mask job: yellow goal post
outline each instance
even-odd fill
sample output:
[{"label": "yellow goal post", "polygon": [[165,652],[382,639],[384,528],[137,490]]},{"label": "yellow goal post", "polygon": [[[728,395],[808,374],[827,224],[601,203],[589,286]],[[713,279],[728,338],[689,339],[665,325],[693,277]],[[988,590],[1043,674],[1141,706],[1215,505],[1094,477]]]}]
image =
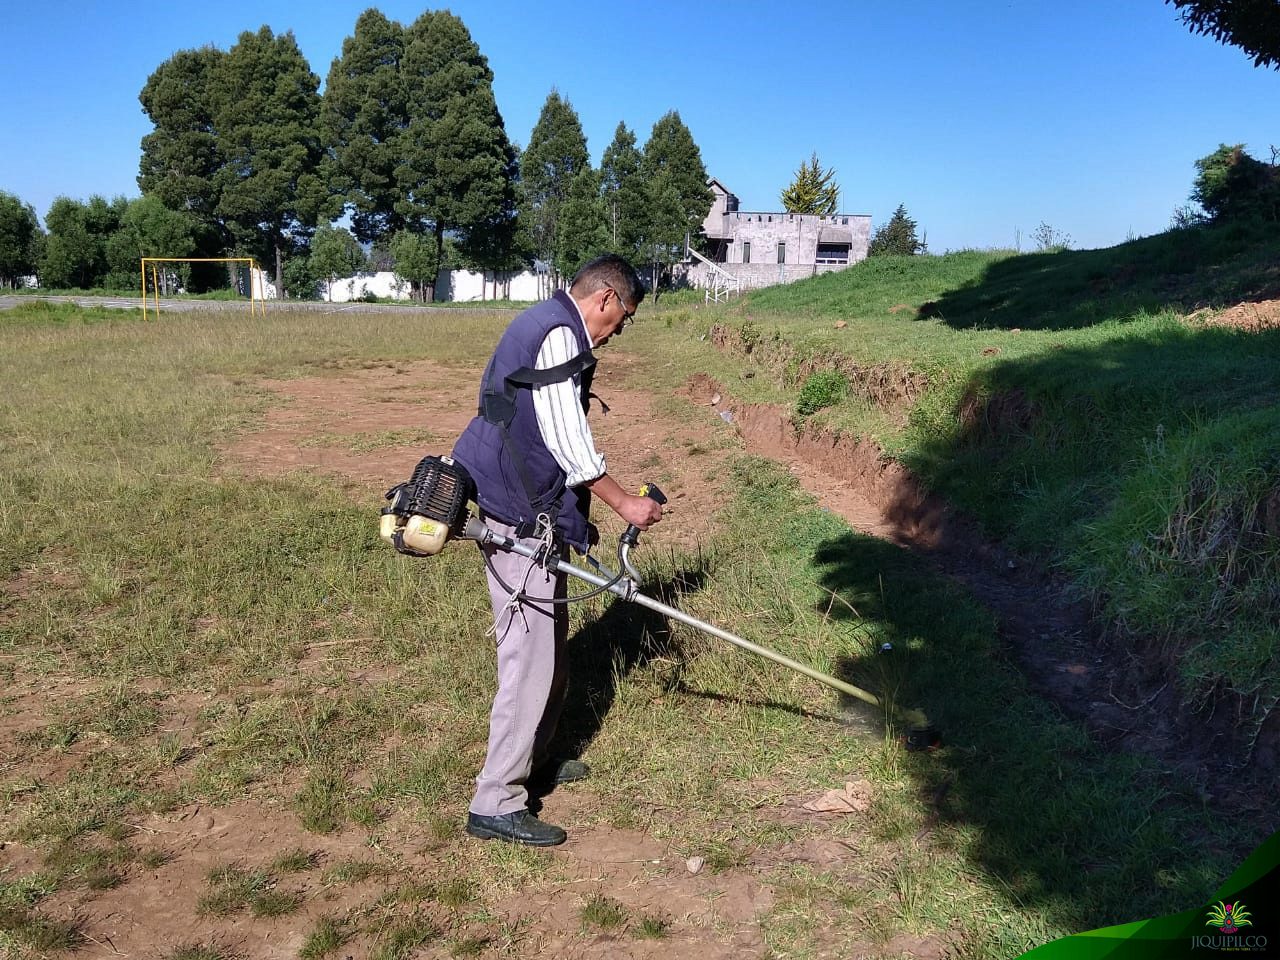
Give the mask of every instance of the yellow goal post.
[{"label": "yellow goal post", "polygon": [[248,265],[248,284],[251,316],[265,316],[265,298],[256,294],[254,281],[255,271],[261,273],[254,259],[250,257],[223,257],[201,258],[171,257],[142,257],[141,262],[141,283],[143,320],[147,320],[148,304],[147,276],[149,268],[151,275],[151,288],[154,293],[153,309],[158,317],[160,309],[160,291],[158,263],[194,263],[207,262],[230,263],[243,263]]}]

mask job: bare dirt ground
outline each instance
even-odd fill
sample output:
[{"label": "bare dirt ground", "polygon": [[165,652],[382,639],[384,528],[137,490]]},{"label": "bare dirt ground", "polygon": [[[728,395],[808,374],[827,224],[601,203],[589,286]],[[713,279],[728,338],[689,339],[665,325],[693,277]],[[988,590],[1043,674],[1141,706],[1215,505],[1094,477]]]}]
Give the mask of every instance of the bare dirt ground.
[{"label": "bare dirt ground", "polygon": [[[429,453],[445,454],[474,414],[481,371],[444,367],[424,361],[405,365],[353,365],[341,375],[267,382],[261,385],[283,402],[269,409],[262,429],[242,438],[227,451],[228,469],[270,476],[299,471],[316,472],[336,477],[359,498],[379,497],[389,487],[408,478],[419,458]],[[609,472],[633,487],[648,479],[659,483],[670,500],[657,542],[687,544],[705,541],[721,494],[716,479],[732,443],[732,431],[710,417],[682,423],[656,409],[653,395],[616,386],[621,374],[638,360],[615,352],[603,366],[594,388],[608,406],[608,413],[593,405],[591,424],[599,448],[606,453]]]},{"label": "bare dirt ground", "polygon": [[1245,301],[1225,310],[1215,313],[1207,310],[1203,315],[1197,315],[1192,319],[1201,319],[1206,325],[1232,327],[1252,332],[1280,326],[1280,300]]},{"label": "bare dirt ground", "polygon": [[[942,505],[921,494],[909,476],[881,461],[877,451],[819,436],[795,436],[783,411],[739,406],[713,380],[695,379],[685,389],[696,415],[683,416],[647,392],[620,388],[620,374],[639,360],[611,351],[595,385],[611,410],[593,413],[593,427],[612,474],[628,485],[656,479],[671,499],[667,517],[651,536],[653,544],[707,541],[729,461],[742,447],[786,461],[810,493],[858,529],[927,553],[943,573],[958,578],[995,612],[1007,641],[1048,696],[1070,704],[1105,738],[1132,749],[1170,751],[1175,732],[1120,698],[1113,681],[1119,666],[1108,662],[1087,631],[1087,611],[1070,601],[1058,584],[982,538]],[[153,868],[131,867],[129,882],[110,890],[60,892],[41,905],[54,915],[75,917],[89,939],[79,956],[158,957],[192,941],[215,945],[234,957],[294,958],[317,920],[367,902],[378,881],[338,885],[322,882],[324,866],[369,855],[365,831],[352,828],[323,838],[303,831],[293,810],[258,800],[216,808],[192,806],[152,816],[136,825],[135,844],[164,851],[169,859]],[[519,930],[519,953],[527,956],[598,957],[755,958],[768,954],[758,919],[775,901],[752,863],[719,873],[694,872],[685,860],[646,833],[595,827],[577,832],[554,855],[562,881],[510,893],[495,910],[506,929]],[[340,365],[320,376],[261,384],[275,398],[260,427],[225,450],[225,471],[270,476],[302,471],[331,475],[371,506],[426,453],[445,453],[473,413],[479,371],[422,363]],[[302,908],[282,918],[201,917],[195,907],[210,868],[233,861],[258,866],[295,847],[320,852],[316,869],[288,876],[284,884],[302,897]],[[652,941],[604,934],[584,939],[578,915],[586,892],[617,899],[632,916],[660,913],[675,920],[666,938]],[[59,693],[18,674],[9,691],[31,705],[0,718],[0,743],[40,723],[46,699]],[[809,862],[854,878],[859,866],[843,843],[815,839],[793,849],[767,852],[775,861]],[[886,944],[861,946],[848,956],[937,958],[946,951],[942,940],[899,937]],[[568,790],[548,796],[545,811],[551,822],[582,822],[574,807],[588,801]],[[395,855],[400,866],[429,877],[436,848],[427,840]],[[0,869],[23,873],[39,868],[35,852],[10,843],[0,847]],[[187,723],[203,705],[190,703],[170,722]],[[58,782],[68,770],[33,771],[33,777]],[[412,955],[449,957],[449,947],[435,945]],[[781,815],[803,815],[800,796]],[[489,941],[483,955],[501,954],[504,944]],[[337,956],[363,956],[349,947]],[[63,760],[74,766],[75,746]]]}]

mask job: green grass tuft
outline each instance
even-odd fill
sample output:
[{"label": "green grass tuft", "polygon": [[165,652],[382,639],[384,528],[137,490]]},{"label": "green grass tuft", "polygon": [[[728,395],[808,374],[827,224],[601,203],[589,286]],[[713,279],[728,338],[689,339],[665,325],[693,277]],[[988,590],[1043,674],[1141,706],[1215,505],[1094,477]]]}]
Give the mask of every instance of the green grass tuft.
[{"label": "green grass tuft", "polygon": [[320,960],[333,954],[352,939],[353,934],[345,921],[329,917],[320,917],[299,952],[300,960]]},{"label": "green grass tuft", "polygon": [[393,923],[378,936],[377,942],[370,956],[370,960],[405,960],[420,948],[442,939],[442,929],[427,916],[415,913],[412,917]]},{"label": "green grass tuft", "polygon": [[580,919],[584,929],[594,928],[605,931],[610,931],[620,928],[625,924],[627,917],[626,911],[618,901],[602,894],[598,893],[593,895],[584,902],[579,912]]},{"label": "green grass tuft", "polygon": [[84,943],[83,935],[75,924],[57,921],[41,915],[37,912],[22,906],[5,905],[0,908],[0,946],[4,946],[6,940],[10,943],[34,952],[38,956],[72,950]]},{"label": "green grass tuft", "polygon": [[233,960],[233,955],[216,946],[196,943],[181,946],[164,956],[163,960]]},{"label": "green grass tuft", "polygon": [[664,939],[670,934],[670,921],[657,916],[643,916],[635,927],[635,935],[642,939]]}]

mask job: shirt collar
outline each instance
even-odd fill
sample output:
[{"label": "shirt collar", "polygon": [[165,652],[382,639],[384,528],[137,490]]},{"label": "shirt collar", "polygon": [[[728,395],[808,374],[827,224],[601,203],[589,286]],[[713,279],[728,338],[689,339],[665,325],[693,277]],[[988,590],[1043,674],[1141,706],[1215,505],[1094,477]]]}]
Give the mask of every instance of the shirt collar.
[{"label": "shirt collar", "polygon": [[586,337],[593,349],[596,344],[592,337],[580,307],[575,299],[571,295],[567,295],[567,298],[573,306],[576,314],[582,326],[583,331],[586,333]]}]

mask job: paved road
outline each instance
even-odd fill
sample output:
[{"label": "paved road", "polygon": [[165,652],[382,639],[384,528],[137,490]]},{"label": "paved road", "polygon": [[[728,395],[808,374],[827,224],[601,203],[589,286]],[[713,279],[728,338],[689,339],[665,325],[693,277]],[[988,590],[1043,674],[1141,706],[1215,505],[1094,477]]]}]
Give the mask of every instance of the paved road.
[{"label": "paved road", "polygon": [[[488,312],[498,308],[477,304],[473,306],[437,306],[421,304],[383,304],[356,302],[348,303],[332,303],[308,301],[267,301],[267,310],[302,310],[329,314],[350,313],[428,312]],[[72,303],[82,307],[101,307],[117,309],[137,309],[142,305],[139,297],[10,295],[0,296],[0,311],[10,309],[21,303],[36,300],[54,303]],[[160,305],[161,311],[176,311],[211,310],[247,312],[249,305],[246,301],[167,299],[161,298]],[[148,301],[148,311],[154,306],[154,301]]]}]

